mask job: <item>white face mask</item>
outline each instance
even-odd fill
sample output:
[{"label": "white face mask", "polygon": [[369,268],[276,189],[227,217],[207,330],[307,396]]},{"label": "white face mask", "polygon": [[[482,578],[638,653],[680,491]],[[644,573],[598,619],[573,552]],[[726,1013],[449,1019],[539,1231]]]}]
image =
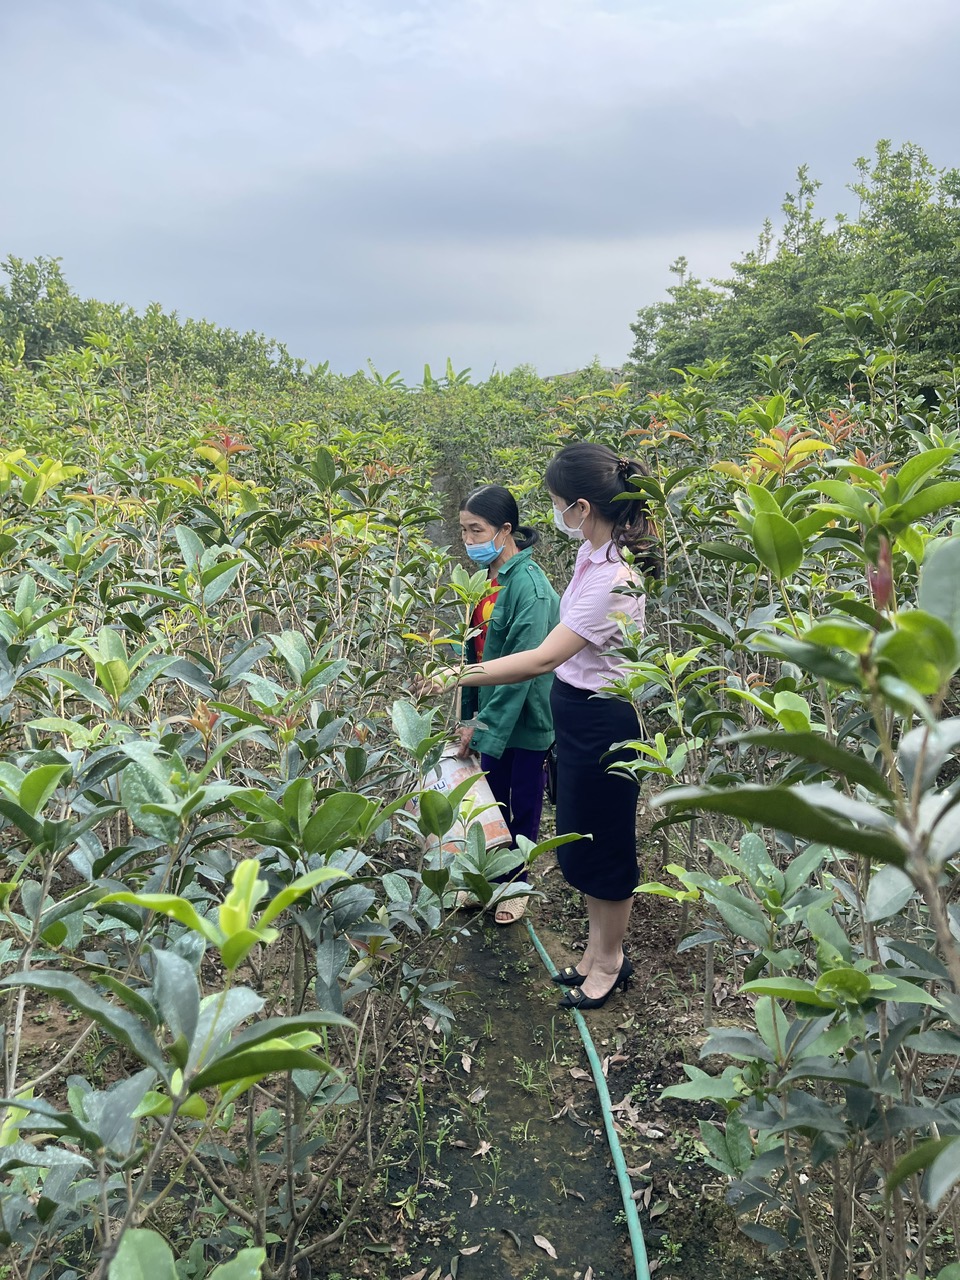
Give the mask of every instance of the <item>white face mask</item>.
[{"label": "white face mask", "polygon": [[579,526],[572,528],[567,525],[563,518],[564,514],[576,505],[576,500],[560,511],[554,504],[553,509],[553,517],[555,526],[559,531],[576,540],[583,540],[585,535],[582,529],[586,516],[584,515]]}]

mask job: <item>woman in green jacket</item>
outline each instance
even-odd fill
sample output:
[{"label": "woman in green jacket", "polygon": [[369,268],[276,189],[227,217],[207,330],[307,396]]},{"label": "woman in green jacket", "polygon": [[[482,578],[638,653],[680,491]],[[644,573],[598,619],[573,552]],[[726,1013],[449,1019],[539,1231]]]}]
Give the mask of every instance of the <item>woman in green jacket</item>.
[{"label": "woman in green jacket", "polygon": [[[460,506],[460,528],[468,557],[487,568],[491,589],[477,607],[471,621],[476,633],[468,645],[467,661],[474,663],[538,647],[558,622],[559,597],[531,555],[538,533],[520,527],[517,502],[505,487],[487,484],[472,492]],[[463,689],[462,720],[477,720],[460,728],[459,755],[478,751],[482,767],[515,841],[518,835],[538,841],[543,798],[545,757],[554,739],[550,700],[552,673],[516,684]],[[511,924],[523,915],[527,897],[521,896],[498,902],[495,918],[499,924]]]}]

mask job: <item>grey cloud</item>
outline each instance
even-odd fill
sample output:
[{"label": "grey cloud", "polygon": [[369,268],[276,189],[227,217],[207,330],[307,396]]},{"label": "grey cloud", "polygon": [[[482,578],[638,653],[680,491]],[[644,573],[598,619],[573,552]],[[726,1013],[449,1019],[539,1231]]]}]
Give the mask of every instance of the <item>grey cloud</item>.
[{"label": "grey cloud", "polygon": [[939,165],[955,163],[955,65],[960,16],[945,0],[930,0],[907,17],[894,0],[851,0],[841,9],[825,0],[673,5],[622,0],[435,0],[203,0],[38,0],[0,13],[3,43],[24,54],[9,67],[8,94],[29,104],[29,127],[0,138],[0,165],[16,198],[0,202],[0,252],[63,254],[68,277],[81,291],[143,305],[154,297],[170,308],[281,337],[296,353],[354,369],[370,354],[379,366],[417,371],[425,357],[485,368],[533,360],[547,370],[570,367],[598,353],[611,364],[623,358],[633,313],[669,284],[666,263],[683,251],[700,276],[723,274],[729,259],[751,246],[764,216],[774,217],[801,161],[824,181],[822,213],[843,207],[854,158],[882,136],[918,141]]}]

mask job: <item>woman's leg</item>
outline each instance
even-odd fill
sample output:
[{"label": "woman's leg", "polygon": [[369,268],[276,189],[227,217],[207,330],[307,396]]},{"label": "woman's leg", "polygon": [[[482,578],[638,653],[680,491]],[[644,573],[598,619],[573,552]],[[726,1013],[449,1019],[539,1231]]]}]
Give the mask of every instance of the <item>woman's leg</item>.
[{"label": "woman's leg", "polygon": [[[515,844],[518,835],[523,835],[534,842],[538,841],[543,802],[545,752],[538,752],[522,749],[507,749],[500,759],[481,754],[481,765],[494,796],[501,808]],[[501,877],[501,882],[527,879],[526,869]]]},{"label": "woman's leg", "polygon": [[589,930],[586,950],[576,966],[579,972],[587,975],[581,987],[585,997],[594,998],[602,996],[614,985],[623,961],[623,942],[633,904],[633,897],[617,901],[600,899],[585,895]]}]

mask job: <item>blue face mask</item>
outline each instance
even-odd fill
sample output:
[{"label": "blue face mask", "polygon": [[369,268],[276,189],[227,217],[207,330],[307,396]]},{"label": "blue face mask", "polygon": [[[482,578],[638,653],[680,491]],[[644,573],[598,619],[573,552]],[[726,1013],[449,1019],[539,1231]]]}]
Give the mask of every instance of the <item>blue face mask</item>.
[{"label": "blue face mask", "polygon": [[495,538],[485,543],[465,545],[466,554],[472,561],[485,566],[492,564],[502,554],[503,548],[496,547]]}]

